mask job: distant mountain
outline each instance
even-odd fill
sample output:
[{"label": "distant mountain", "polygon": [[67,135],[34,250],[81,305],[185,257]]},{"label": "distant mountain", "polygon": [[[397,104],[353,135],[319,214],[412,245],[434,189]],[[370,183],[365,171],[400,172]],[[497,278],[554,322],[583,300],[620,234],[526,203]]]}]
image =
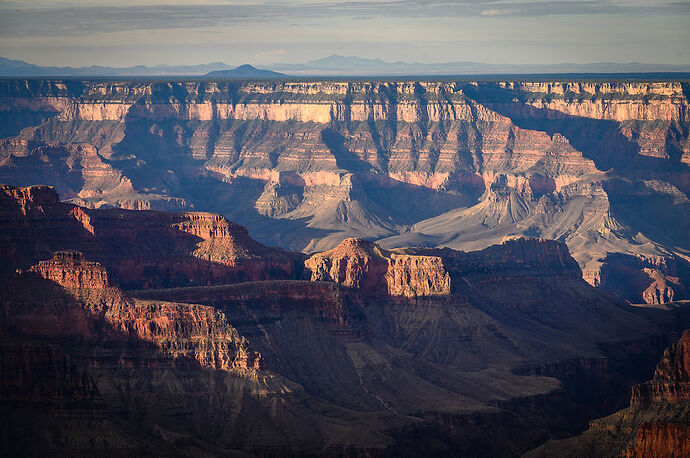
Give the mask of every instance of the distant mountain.
[{"label": "distant mountain", "polygon": [[222,78],[257,78],[261,79],[280,78],[285,77],[285,74],[276,72],[274,71],[258,69],[248,64],[244,64],[233,69],[212,71],[206,74],[205,77]]},{"label": "distant mountain", "polygon": [[690,73],[690,65],[664,65],[633,63],[593,63],[585,64],[565,63],[550,65],[534,65],[490,64],[466,61],[439,63],[428,63],[388,62],[381,59],[370,59],[351,56],[333,55],[299,64],[291,63],[279,63],[254,67],[247,64],[234,68],[221,62],[199,65],[174,66],[164,65],[153,66],[111,67],[98,66],[80,67],[45,67],[32,64],[19,60],[14,60],[0,57],[0,77],[122,77],[185,76],[227,78],[255,78],[264,79],[291,76],[344,76],[348,77],[366,76],[503,75],[517,74],[521,75],[548,74],[616,74],[633,76],[637,73]]},{"label": "distant mountain", "polygon": [[608,62],[583,64],[567,63],[548,65],[523,64],[519,65],[507,64],[490,64],[467,61],[460,61],[441,63],[426,63],[388,62],[381,59],[369,59],[352,56],[333,55],[301,64],[280,63],[259,67],[294,75],[315,76],[339,76],[434,75],[475,75],[579,73],[661,73],[690,72],[690,65],[665,65],[634,63],[612,63]]},{"label": "distant mountain", "polygon": [[209,64],[180,66],[159,65],[150,67],[141,65],[129,67],[108,67],[100,66],[78,67],[45,67],[32,64],[19,60],[14,60],[0,57],[0,76],[9,77],[15,77],[74,76],[78,77],[139,76],[198,76],[214,71],[233,69],[223,62],[214,62]]}]

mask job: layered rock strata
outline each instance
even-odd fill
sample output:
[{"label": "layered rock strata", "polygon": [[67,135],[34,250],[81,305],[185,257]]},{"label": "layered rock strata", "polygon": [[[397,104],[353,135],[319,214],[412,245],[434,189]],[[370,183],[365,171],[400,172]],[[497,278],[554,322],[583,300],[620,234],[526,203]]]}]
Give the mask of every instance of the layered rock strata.
[{"label": "layered rock strata", "polygon": [[[690,156],[688,86],[683,82],[589,82],[567,81],[535,82],[399,81],[351,82],[110,81],[0,80],[0,111],[8,117],[0,132],[0,181],[24,186],[36,183],[54,184],[65,199],[89,208],[114,207],[137,209],[199,210],[219,213],[248,227],[253,236],[263,243],[311,253],[331,249],[348,237],[376,240],[386,249],[408,246],[445,247],[469,251],[499,243],[507,236],[530,236],[565,241],[589,283],[634,302],[660,302],[681,299],[687,294],[690,221],[689,172]],[[623,254],[638,281],[628,283],[606,273],[618,269],[607,259],[610,253]],[[642,270],[659,261],[679,265],[678,273]]]},{"label": "layered rock strata", "polygon": [[[77,411],[40,411],[41,401],[52,402],[50,392],[33,404],[18,398],[14,408],[2,410],[0,430],[18,432],[15,438],[35,437],[37,454],[94,456],[111,447],[128,454],[172,455],[398,455],[403,448],[418,454],[437,449],[474,456],[508,450],[511,455],[528,449],[558,428],[573,433],[572,412],[597,408],[592,394],[569,400],[573,378],[625,381],[609,360],[621,355],[635,355],[635,367],[643,365],[656,346],[634,346],[635,341],[658,342],[677,317],[660,309],[649,314],[615,301],[586,284],[563,242],[519,238],[475,252],[420,248],[387,250],[359,238],[305,261],[322,281],[301,280],[305,256],[259,245],[244,230],[218,215],[203,212],[169,213],[86,208],[60,202],[49,187],[7,188],[0,195],[0,243],[8,247],[10,267],[0,274],[0,333],[3,338],[40,340],[42,345],[58,345],[75,369],[64,370],[64,360],[56,356],[55,387],[96,387],[84,395],[104,403],[79,419]],[[20,376],[33,357],[25,351],[2,369],[40,391],[38,379]],[[90,282],[104,268],[109,282]],[[67,373],[82,377],[83,382],[70,384]],[[122,285],[144,289],[123,292]],[[532,373],[524,367],[551,369]]]},{"label": "layered rock strata", "polygon": [[[180,286],[282,278],[295,278],[300,276],[302,255],[264,246],[250,238],[246,229],[230,222],[220,215],[198,212],[176,213],[139,212],[115,209],[103,210],[91,210],[71,204],[61,203],[55,189],[38,186],[20,188],[4,186],[0,189],[0,224],[4,232],[0,242],[9,250],[14,252],[6,268],[26,269],[38,261],[47,259],[53,251],[76,250],[97,261],[109,270],[116,284],[126,287],[159,286]],[[62,253],[54,262],[46,261],[38,265],[35,270],[52,279],[64,278],[61,282],[73,282],[76,287],[81,282],[106,280],[95,265],[82,264],[80,259],[74,258],[72,264],[64,263],[69,255]],[[61,272],[53,271],[51,265],[69,265],[69,271]]]},{"label": "layered rock strata", "polygon": [[57,251],[51,260],[44,261],[40,261],[39,264],[31,267],[30,271],[35,272],[44,278],[67,288],[106,288],[108,285],[108,279],[107,272],[99,263],[86,261],[81,253],[76,251]]},{"label": "layered rock strata", "polygon": [[332,250],[314,255],[305,261],[305,267],[311,274],[311,281],[333,281],[347,287],[358,288],[367,292],[382,293],[398,296],[429,296],[450,294],[450,278],[443,265],[441,257],[398,254],[382,249],[372,242],[359,239],[347,239]]}]

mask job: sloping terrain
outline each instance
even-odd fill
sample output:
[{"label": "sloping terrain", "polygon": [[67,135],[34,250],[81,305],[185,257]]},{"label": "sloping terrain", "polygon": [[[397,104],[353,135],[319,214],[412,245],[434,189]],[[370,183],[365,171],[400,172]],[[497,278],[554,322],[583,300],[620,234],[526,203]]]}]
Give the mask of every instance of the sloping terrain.
[{"label": "sloping terrain", "polygon": [[163,456],[420,455],[516,456],[555,436],[578,434],[589,419],[620,409],[628,388],[651,371],[673,331],[688,324],[688,315],[660,308],[636,308],[615,300],[584,282],[578,265],[562,242],[519,238],[475,252],[417,248],[386,250],[367,240],[347,239],[334,249],[308,257],[263,246],[247,236],[244,229],[214,214],[92,209],[61,202],[53,189],[42,186],[20,188],[0,186],[0,241],[5,269],[0,272],[0,358],[2,365],[2,446],[12,454],[90,456],[105,453]]},{"label": "sloping terrain", "polygon": [[20,80],[0,81],[0,181],[16,185],[48,184],[56,187],[64,199],[89,207],[213,211],[244,225],[259,242],[311,253],[332,248],[349,236],[381,241],[383,247],[423,246],[475,250],[500,242],[504,237],[524,235],[564,241],[582,269],[587,282],[633,302],[659,303],[687,297],[690,223],[690,121],[687,84],[678,82],[470,82],[464,81],[316,82],[176,82]]}]

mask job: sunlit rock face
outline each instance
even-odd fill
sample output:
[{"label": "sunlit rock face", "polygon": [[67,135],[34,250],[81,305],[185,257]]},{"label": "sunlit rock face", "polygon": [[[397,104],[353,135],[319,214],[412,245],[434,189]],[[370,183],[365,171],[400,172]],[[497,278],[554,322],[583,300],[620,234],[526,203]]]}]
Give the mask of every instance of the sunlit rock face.
[{"label": "sunlit rock face", "polygon": [[687,297],[690,214],[690,114],[686,82],[469,82],[465,81],[289,82],[189,81],[185,82],[9,80],[0,82],[0,111],[8,117],[0,132],[0,182],[24,186],[41,183],[55,186],[63,198],[89,208],[117,207],[138,210],[213,211],[247,227],[252,236],[264,244],[311,253],[332,249],[348,237],[375,240],[385,249],[414,246],[476,250],[502,241],[506,237],[525,236],[566,241],[586,281],[632,302],[662,303]]},{"label": "sunlit rock face", "polygon": [[52,281],[66,288],[93,288],[102,289],[108,287],[108,279],[107,272],[99,263],[86,261],[81,253],[76,251],[57,251],[51,260],[41,261],[36,265],[31,267],[31,271],[37,273],[44,278]]},{"label": "sunlit rock face", "polygon": [[[654,366],[668,334],[687,321],[682,311],[640,310],[588,285],[565,243],[536,237],[506,236],[500,243],[474,252],[432,247],[383,248],[371,240],[348,238],[332,249],[309,256],[264,245],[254,240],[245,228],[218,214],[199,211],[167,212],[85,207],[61,201],[55,189],[45,186],[19,187],[0,185],[0,347],[3,448],[14,454],[88,456],[111,453],[166,456],[216,454],[303,456],[353,454],[399,456],[402,449],[422,455],[432,446],[472,456],[522,453],[554,434],[576,433],[593,414],[627,401],[620,388],[630,386],[630,374]],[[335,177],[318,175],[319,184]],[[291,175],[285,186],[296,186]]]}]

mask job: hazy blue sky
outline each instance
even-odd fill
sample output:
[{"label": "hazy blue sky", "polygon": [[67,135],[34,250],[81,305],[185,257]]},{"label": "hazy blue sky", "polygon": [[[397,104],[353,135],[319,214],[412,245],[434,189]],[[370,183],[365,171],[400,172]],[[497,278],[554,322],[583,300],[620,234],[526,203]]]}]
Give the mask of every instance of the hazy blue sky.
[{"label": "hazy blue sky", "polygon": [[690,1],[605,0],[601,1],[541,0],[369,0],[360,1],[298,0],[172,0],[102,0],[10,1],[0,0],[0,56],[20,59],[43,65],[80,65],[192,64],[222,61],[232,65],[241,63],[302,62],[336,53],[394,61],[421,62],[473,61],[492,63],[628,62],[690,64]]}]

